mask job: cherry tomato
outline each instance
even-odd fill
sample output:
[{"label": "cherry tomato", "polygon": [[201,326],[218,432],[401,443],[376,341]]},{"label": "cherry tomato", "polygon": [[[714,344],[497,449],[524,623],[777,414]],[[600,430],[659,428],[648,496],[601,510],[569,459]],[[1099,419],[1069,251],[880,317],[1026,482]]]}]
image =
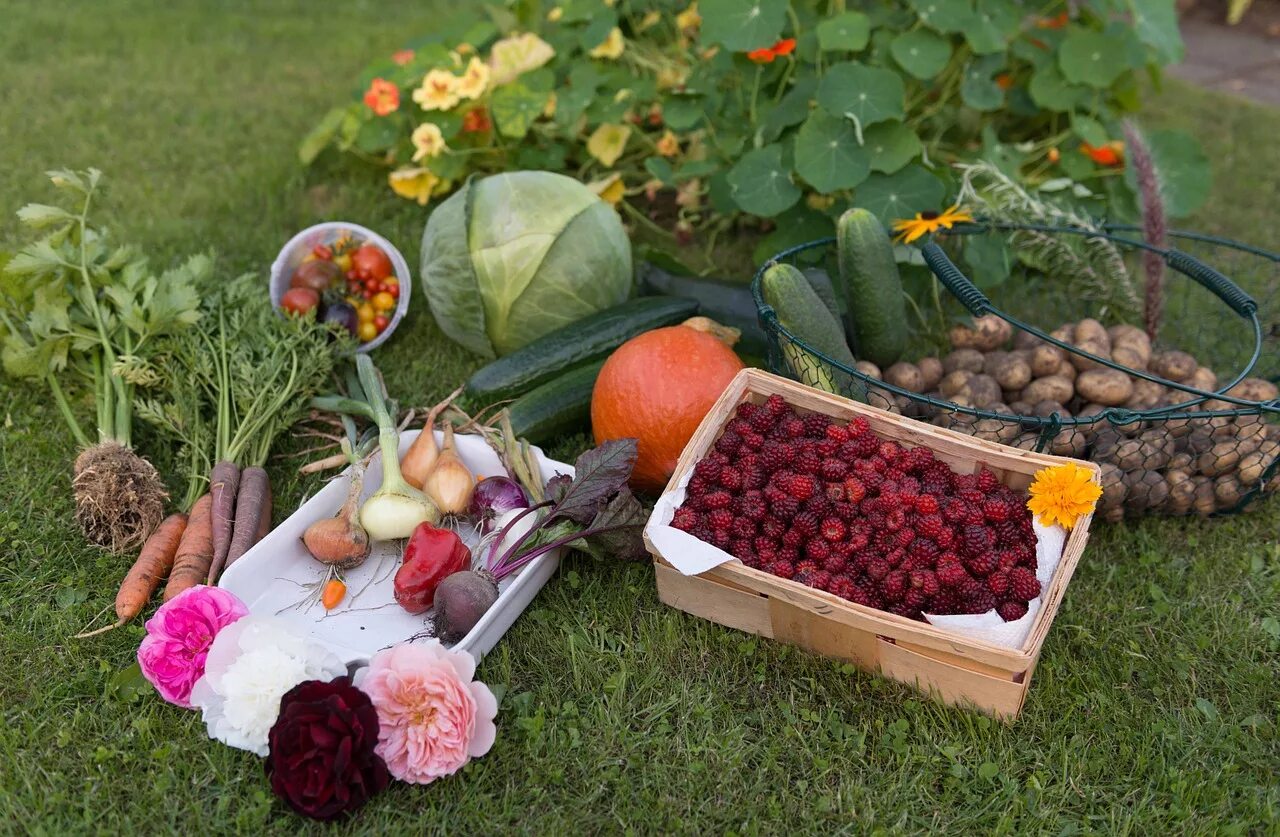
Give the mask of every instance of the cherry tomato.
[{"label": "cherry tomato", "polygon": [[361,342],[368,342],[377,337],[378,333],[376,326],[372,321],[363,321],[358,325],[357,332],[357,336]]},{"label": "cherry tomato", "polygon": [[290,314],[303,315],[310,313],[318,306],[320,298],[318,293],[314,289],[303,287],[295,287],[288,290],[281,299],[281,308]]},{"label": "cherry tomato", "polygon": [[351,257],[349,253],[343,253],[334,259],[335,264],[337,264],[344,274],[351,270]]},{"label": "cherry tomato", "polygon": [[353,269],[363,272],[368,277],[380,280],[391,274],[393,269],[389,258],[383,251],[374,245],[364,244],[355,251],[352,257]]},{"label": "cherry tomato", "polygon": [[319,260],[303,262],[295,271],[291,277],[290,286],[310,288],[318,292],[322,292],[328,288],[340,278],[340,270],[331,262]]},{"label": "cherry tomato", "polygon": [[357,312],[358,318],[361,323],[372,322],[376,314],[373,308],[374,307],[366,302],[357,306]]},{"label": "cherry tomato", "polygon": [[331,260],[333,257],[333,251],[329,246],[321,244],[315,246],[312,250],[313,255],[318,259],[325,260]]},{"label": "cherry tomato", "polygon": [[398,299],[400,292],[400,288],[398,282],[390,282],[386,288],[386,292],[391,295],[394,299]]},{"label": "cherry tomato", "polygon": [[386,311],[395,308],[396,304],[395,298],[389,293],[383,291],[376,294],[372,300],[372,305],[376,311]]},{"label": "cherry tomato", "polygon": [[389,323],[389,319],[384,315],[376,315],[373,322],[379,334],[384,331]]}]

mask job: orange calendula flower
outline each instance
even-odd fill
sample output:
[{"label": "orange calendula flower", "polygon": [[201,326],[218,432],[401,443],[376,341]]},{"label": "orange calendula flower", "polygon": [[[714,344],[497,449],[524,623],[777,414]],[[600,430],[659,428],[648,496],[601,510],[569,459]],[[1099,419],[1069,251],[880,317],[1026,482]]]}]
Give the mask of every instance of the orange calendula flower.
[{"label": "orange calendula flower", "polygon": [[958,203],[940,213],[933,211],[918,212],[913,219],[900,219],[893,222],[892,229],[897,234],[895,241],[910,243],[939,229],[950,229],[954,224],[974,220],[970,214],[960,209]]},{"label": "orange calendula flower", "polygon": [[397,50],[392,55],[392,61],[396,64],[400,66],[406,65],[412,61],[415,54],[413,50],[409,49]]},{"label": "orange calendula flower", "polygon": [[374,78],[371,83],[363,98],[364,103],[378,116],[385,116],[397,110],[400,102],[400,92],[398,86],[392,82],[381,78]]},{"label": "orange calendula flower", "polygon": [[1051,18],[1040,18],[1036,23],[1037,28],[1044,29],[1060,29],[1065,27],[1070,22],[1069,14],[1066,10]]},{"label": "orange calendula flower", "polygon": [[1081,143],[1081,152],[1088,156],[1099,165],[1111,167],[1122,167],[1124,160],[1124,144],[1119,141],[1112,141],[1100,146],[1094,146],[1087,143]]},{"label": "orange calendula flower", "polygon": [[1070,462],[1062,465],[1046,468],[1037,472],[1029,489],[1030,498],[1027,503],[1028,508],[1042,525],[1050,526],[1058,524],[1070,530],[1081,517],[1091,513],[1102,494],[1102,487],[1094,478],[1094,471]]}]

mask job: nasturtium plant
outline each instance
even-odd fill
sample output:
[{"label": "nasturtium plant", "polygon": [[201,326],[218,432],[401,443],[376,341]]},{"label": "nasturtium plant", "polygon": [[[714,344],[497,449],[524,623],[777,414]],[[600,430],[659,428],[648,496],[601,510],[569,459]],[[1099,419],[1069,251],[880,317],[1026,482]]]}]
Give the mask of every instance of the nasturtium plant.
[{"label": "nasturtium plant", "polygon": [[[722,230],[744,215],[767,219],[768,241],[778,243],[829,227],[848,206],[866,206],[886,221],[948,206],[957,191],[953,166],[985,158],[1024,186],[1088,216],[1124,215],[1137,206],[1125,167],[1119,122],[1140,105],[1141,80],[1182,55],[1173,0],[1053,0],[1033,8],[1017,0],[875,0],[855,6],[838,0],[509,0],[468,6],[437,31],[370,65],[359,79],[360,95],[324,116],[298,150],[306,163],[331,146],[390,169],[389,184],[400,195],[426,205],[458,189],[471,176],[540,166],[572,174],[639,224],[664,227],[683,241],[700,230]],[[1174,216],[1190,212],[1204,199],[1209,173],[1204,154],[1190,136],[1156,133],[1152,141]],[[974,260],[998,267],[1004,254],[974,250]]]}]

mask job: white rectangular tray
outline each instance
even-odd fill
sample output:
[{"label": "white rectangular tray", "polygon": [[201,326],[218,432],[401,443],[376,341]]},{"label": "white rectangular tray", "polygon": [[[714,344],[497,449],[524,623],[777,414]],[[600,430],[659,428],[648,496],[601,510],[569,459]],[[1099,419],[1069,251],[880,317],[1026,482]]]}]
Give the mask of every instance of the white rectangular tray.
[{"label": "white rectangular tray", "polygon": [[[327,611],[318,603],[308,607],[290,607],[309,595],[305,586],[323,580],[326,568],[308,554],[300,537],[312,522],[335,515],[345,499],[350,475],[344,470],[224,572],[218,585],[239,596],[256,615],[277,615],[302,627],[315,639],[329,647],[350,666],[365,663],[376,652],[424,632],[434,611],[412,615],[394,603],[393,580],[405,542],[401,541],[376,543],[366,563],[343,574],[349,596],[332,611]],[[498,601],[463,639],[451,647],[469,652],[478,661],[490,651],[559,566],[560,549],[536,558],[513,577],[502,580]],[[494,451],[477,435],[457,435],[458,454],[476,476],[506,475]],[[381,454],[374,454],[366,471],[362,496],[367,498],[381,486]],[[558,473],[573,475],[574,467],[547,458],[535,447],[544,481]],[[400,434],[400,456],[406,451],[419,431],[411,430]],[[460,532],[472,547],[476,541],[465,524]]]}]

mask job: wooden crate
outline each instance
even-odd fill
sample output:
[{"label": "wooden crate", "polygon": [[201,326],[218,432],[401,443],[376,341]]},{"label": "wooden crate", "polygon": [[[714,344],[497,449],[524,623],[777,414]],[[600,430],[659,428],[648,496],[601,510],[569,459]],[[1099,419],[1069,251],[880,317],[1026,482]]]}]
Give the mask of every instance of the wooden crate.
[{"label": "wooden crate", "polygon": [[[1053,579],[1042,595],[1042,605],[1023,647],[1016,649],[952,634],[941,628],[850,602],[835,595],[731,561],[697,576],[685,576],[671,566],[646,537],[645,542],[654,558],[658,594],[665,604],[726,626],[791,643],[813,652],[853,662],[864,669],[915,686],[949,704],[965,705],[1010,720],[1021,710],[1046,635],[1088,538],[1091,515],[1081,518],[1070,533]],[[741,401],[759,402],[776,393],[801,412],[818,412],[844,421],[863,415],[877,434],[907,446],[925,445],[958,473],[973,473],[986,466],[1011,488],[1026,489],[1038,469],[1074,460],[1008,447],[936,427],[817,390],[759,370],[747,369],[738,374],[719,398],[683,452],[667,490],[673,488],[713,444]],[[1098,472],[1095,464],[1077,463]]]}]

